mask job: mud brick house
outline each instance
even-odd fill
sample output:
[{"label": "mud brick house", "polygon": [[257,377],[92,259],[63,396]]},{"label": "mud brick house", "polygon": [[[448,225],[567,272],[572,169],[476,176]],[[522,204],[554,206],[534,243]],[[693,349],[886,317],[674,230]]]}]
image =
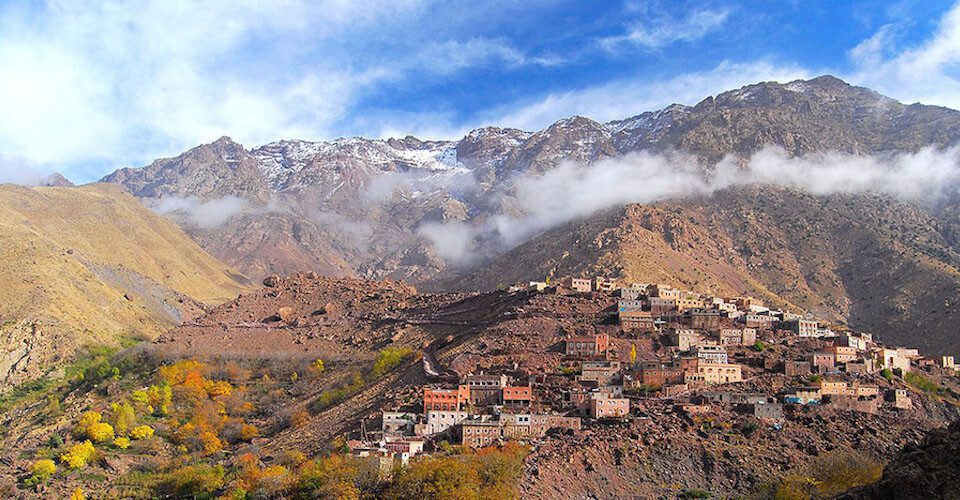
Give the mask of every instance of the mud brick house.
[{"label": "mud brick house", "polygon": [[644,300],[640,299],[633,300],[620,299],[618,302],[618,313],[641,311],[645,309],[646,305]]},{"label": "mud brick house", "polygon": [[880,398],[873,398],[865,399],[857,397],[844,395],[831,395],[825,397],[825,403],[829,404],[833,409],[838,410],[852,411],[864,413],[876,414],[879,409]]},{"label": "mud brick house", "polygon": [[684,371],[679,363],[673,364],[665,364],[654,362],[649,362],[641,364],[640,376],[639,380],[641,384],[654,387],[660,387],[671,384],[680,384],[684,382]]},{"label": "mud brick house", "polygon": [[957,367],[954,356],[940,356],[940,366],[946,369],[956,371]]},{"label": "mud brick house", "polygon": [[533,397],[531,386],[518,386],[514,387],[508,386],[503,388],[502,397],[504,406],[514,408],[525,408],[531,406]]},{"label": "mud brick house", "polygon": [[729,299],[726,301],[733,303],[741,310],[750,310],[754,306],[758,306],[762,307],[764,305],[762,301],[753,297],[747,296],[745,297],[737,297]]},{"label": "mud brick house", "polygon": [[746,346],[754,344],[756,342],[757,336],[756,329],[752,328],[733,329],[725,328],[720,330],[719,335],[720,344],[726,346]]},{"label": "mud brick house", "polygon": [[649,297],[650,311],[654,316],[662,316],[677,310],[677,306],[676,299],[670,299],[659,297]]},{"label": "mud brick house", "polygon": [[811,375],[811,362],[805,361],[786,360],[784,363],[784,374],[789,377]]},{"label": "mud brick house", "polygon": [[768,401],[768,395],[760,393],[740,393],[729,391],[705,391],[700,393],[701,400],[717,404],[726,404],[749,405]]},{"label": "mud brick house", "polygon": [[648,285],[648,293],[650,297],[657,297],[663,299],[672,300],[674,301],[680,298],[681,291],[668,285],[659,284]]},{"label": "mud brick house", "polygon": [[617,290],[618,286],[616,280],[611,279],[604,277],[598,276],[593,278],[592,283],[593,290],[607,292],[612,292]]},{"label": "mud brick house", "polygon": [[415,425],[415,434],[422,436],[431,436],[445,431],[457,425],[461,422],[469,417],[468,411],[459,410],[432,410],[425,413],[425,423]]},{"label": "mud brick house", "polygon": [[395,453],[405,454],[412,457],[423,452],[425,443],[421,440],[400,440],[396,441],[388,441],[383,444],[384,448]]},{"label": "mud brick house", "polygon": [[436,389],[424,388],[423,392],[424,408],[424,415],[432,410],[453,411],[463,410],[470,400],[470,388],[464,384],[455,389]]},{"label": "mud brick house", "polygon": [[785,390],[782,394],[782,398],[785,403],[799,404],[803,405],[812,404],[818,404],[822,399],[822,395],[819,388],[803,387],[798,388],[793,388]]},{"label": "mud brick house", "polygon": [[835,363],[848,363],[857,360],[857,349],[853,347],[836,345],[827,348],[826,351],[833,353]]},{"label": "mud brick house", "polygon": [[468,386],[470,390],[469,398],[470,402],[477,406],[498,405],[503,403],[502,397],[503,393],[503,388],[509,384],[509,377],[505,375],[488,375],[481,374],[477,375],[468,375],[464,380],[464,384]]},{"label": "mud brick house", "polygon": [[811,354],[811,365],[814,370],[820,373],[826,373],[832,371],[835,367],[835,358],[833,353],[829,351],[818,351]]},{"label": "mud brick house", "polygon": [[728,354],[724,346],[722,346],[712,343],[702,343],[691,348],[691,353],[697,357],[699,361],[699,364],[712,364],[717,363],[722,364],[728,362]]},{"label": "mud brick house", "polygon": [[893,407],[899,409],[908,410],[913,408],[912,401],[908,393],[905,389],[896,389],[887,391],[885,398],[891,405]]},{"label": "mud brick house", "polygon": [[558,287],[580,293],[587,293],[591,292],[592,288],[591,280],[571,277],[566,277],[558,283]]},{"label": "mud brick house", "polygon": [[621,330],[625,332],[634,331],[652,331],[656,329],[655,315],[650,311],[626,311],[619,313],[619,318]]},{"label": "mud brick house", "polygon": [[769,402],[758,402],[747,405],[748,412],[756,418],[766,420],[780,421],[784,419],[783,405],[779,403]]},{"label": "mud brick house", "polygon": [[502,436],[501,422],[485,416],[481,418],[465,420],[461,424],[461,441],[464,446],[472,448],[479,448],[498,443]]},{"label": "mud brick house", "polygon": [[701,377],[704,384],[709,385],[742,382],[742,368],[740,364],[718,363],[711,364],[700,364],[697,369],[697,374]]},{"label": "mud brick house", "polygon": [[545,291],[548,286],[546,282],[541,282],[531,281],[528,285],[528,290],[536,291],[541,292]]},{"label": "mud brick house", "polygon": [[846,396],[858,398],[859,397],[876,397],[879,393],[879,388],[875,386],[861,384],[858,382],[850,382],[834,380],[824,380],[820,380],[820,393],[825,396]]},{"label": "mud brick house", "polygon": [[868,350],[870,342],[872,344],[872,335],[868,334],[863,334],[857,335],[851,332],[841,332],[836,339],[836,345],[850,347],[862,352]]},{"label": "mud brick house", "polygon": [[684,394],[690,390],[689,386],[685,383],[679,383],[681,384],[666,385],[661,387],[660,395],[665,398],[672,398]]},{"label": "mud brick house", "polygon": [[571,337],[566,340],[565,345],[565,352],[567,356],[582,357],[588,357],[605,356],[609,347],[609,336],[606,334],[598,334],[590,337],[583,336]]},{"label": "mud brick house", "polygon": [[614,417],[620,417],[628,415],[630,411],[630,400],[625,398],[614,398],[604,394],[596,394],[590,399],[589,406],[590,416],[595,419]]},{"label": "mud brick house", "polygon": [[911,368],[911,358],[917,356],[911,356],[915,350],[900,348],[891,349],[887,348],[878,349],[878,354],[881,361],[880,365],[891,370],[899,370],[904,373],[909,372]]},{"label": "mud brick house", "polygon": [[766,315],[753,313],[746,313],[738,318],[739,322],[743,324],[746,328],[765,329],[770,329],[776,321],[774,317]]},{"label": "mud brick house", "polygon": [[585,361],[581,363],[581,373],[577,378],[577,382],[599,386],[610,385],[613,381],[617,379],[621,371],[621,366],[619,361]]},{"label": "mud brick house", "polygon": [[706,404],[683,403],[675,406],[674,410],[683,413],[689,416],[704,414],[708,414],[712,411],[712,407],[710,405]]},{"label": "mud brick house", "polygon": [[646,293],[645,289],[643,290],[631,288],[621,288],[619,293],[621,300],[638,300],[646,297]]},{"label": "mud brick house", "polygon": [[407,412],[398,412],[386,411],[382,413],[381,424],[381,430],[384,435],[413,435],[415,427],[419,419],[416,414]]},{"label": "mud brick house", "polygon": [[700,342],[701,338],[699,333],[692,329],[674,329],[669,335],[672,345],[677,346],[680,351],[689,351],[692,347]]},{"label": "mud brick house", "polygon": [[706,306],[699,295],[683,292],[676,300],[677,308],[682,311],[695,308],[702,309]]},{"label": "mud brick house", "polygon": [[715,330],[721,328],[723,317],[721,312],[715,309],[689,309],[684,312],[683,316],[685,320],[691,328]]},{"label": "mud brick house", "polygon": [[817,329],[818,331],[818,321],[802,319],[795,319],[793,320],[785,321],[783,324],[783,329],[788,330],[794,334],[803,337],[814,337],[818,336]]},{"label": "mud brick house", "polygon": [[538,415],[534,414],[531,419],[531,435],[536,436],[543,436],[553,429],[557,429],[577,431],[581,430],[582,423],[582,419],[578,417],[573,417],[554,415]]}]

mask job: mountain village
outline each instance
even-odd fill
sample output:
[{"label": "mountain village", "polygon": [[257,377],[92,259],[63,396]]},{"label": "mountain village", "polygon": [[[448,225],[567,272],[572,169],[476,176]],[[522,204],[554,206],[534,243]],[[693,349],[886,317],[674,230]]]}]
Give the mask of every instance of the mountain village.
[{"label": "mountain village", "polygon": [[[822,410],[872,413],[907,412],[914,408],[910,389],[881,387],[876,382],[917,372],[957,377],[959,368],[953,356],[924,357],[914,348],[885,346],[868,333],[827,326],[811,318],[766,306],[757,298],[709,296],[660,284],[632,283],[623,285],[602,276],[589,279],[568,277],[552,284],[547,281],[509,287],[509,293],[519,293],[592,296],[612,303],[610,319],[618,324],[617,334],[568,335],[562,344],[562,363],[552,372],[531,373],[506,370],[479,372],[460,377],[424,356],[424,371],[435,381],[408,397],[405,404],[382,411],[377,422],[363,422],[356,439],[347,442],[353,456],[375,460],[384,474],[416,455],[449,448],[452,443],[475,449],[512,441],[533,444],[552,434],[572,435],[591,429],[602,434],[606,426],[623,425],[633,419],[653,419],[670,413],[694,427],[724,411],[750,419],[746,427],[764,425],[777,432],[793,420]],[[659,347],[654,355],[640,356],[633,341],[650,336]],[[633,346],[626,352],[617,351],[613,344]],[[770,355],[774,345],[781,354]]]}]

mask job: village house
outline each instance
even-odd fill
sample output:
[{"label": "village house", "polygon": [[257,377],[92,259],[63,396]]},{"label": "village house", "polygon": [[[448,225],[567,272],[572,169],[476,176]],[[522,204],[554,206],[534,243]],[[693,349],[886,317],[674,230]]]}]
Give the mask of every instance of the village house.
[{"label": "village house", "polygon": [[752,328],[732,329],[726,328],[720,330],[719,335],[720,344],[724,346],[746,346],[753,345],[757,339],[757,333],[756,329]]},{"label": "village house", "polygon": [[677,309],[681,311],[694,308],[701,309],[705,307],[704,303],[697,294],[692,294],[684,291],[676,300]]},{"label": "village house", "polygon": [[651,311],[643,311],[637,310],[635,311],[625,311],[619,313],[619,318],[621,330],[625,332],[634,331],[653,331],[656,327],[656,323],[654,315]]},{"label": "village house", "polygon": [[592,288],[591,280],[571,277],[563,278],[558,284],[558,287],[580,293],[590,293]]},{"label": "village house", "polygon": [[879,388],[871,385],[863,385],[856,381],[849,383],[845,381],[829,380],[824,379],[819,382],[820,388],[820,393],[825,396],[837,396],[862,397],[876,397],[879,393]]},{"label": "village house", "polygon": [[689,309],[684,312],[684,317],[691,328],[711,330],[715,330],[721,327],[723,317],[720,311],[715,309]]},{"label": "village house", "polygon": [[464,410],[432,410],[425,413],[425,423],[415,425],[415,434],[421,436],[432,436],[450,429],[469,417],[469,413]]},{"label": "village house", "polygon": [[620,417],[628,415],[630,411],[630,400],[626,398],[617,398],[611,397],[606,394],[601,393],[599,394],[593,394],[590,400],[589,409],[591,418],[598,419],[612,417]]},{"label": "village house", "polygon": [[732,404],[747,405],[764,402],[768,401],[768,395],[760,393],[741,393],[729,391],[702,391],[699,395],[702,400],[717,404]]},{"label": "village house", "polygon": [[898,348],[891,349],[889,348],[882,348],[878,350],[881,367],[893,370],[899,370],[903,373],[909,372],[911,368],[911,358],[917,356],[910,356],[916,352],[910,349]]},{"label": "village house", "polygon": [[848,363],[857,360],[857,349],[854,347],[836,345],[827,348],[827,351],[833,354],[835,363]]},{"label": "village house", "polygon": [[527,407],[531,406],[533,397],[532,392],[532,387],[528,386],[523,386],[513,387],[507,386],[502,389],[502,397],[504,406],[513,408],[522,407]]},{"label": "village house", "polygon": [[807,361],[802,361],[786,360],[784,363],[784,374],[789,377],[802,376],[806,376],[811,374],[811,362]]},{"label": "village house", "polygon": [[619,295],[622,300],[638,300],[646,297],[646,291],[638,289],[630,288],[620,288]]},{"label": "village house", "polygon": [[502,437],[502,431],[501,422],[497,420],[493,420],[491,416],[479,416],[464,421],[460,423],[461,431],[461,442],[465,447],[474,448],[480,448],[494,444],[500,441]]},{"label": "village house", "polygon": [[940,366],[946,369],[956,371],[957,367],[954,356],[940,356]]},{"label": "village house", "polygon": [[822,395],[819,388],[814,388],[803,387],[799,388],[794,388],[786,390],[782,393],[782,398],[785,403],[799,404],[803,405],[814,404],[819,404],[822,398]]},{"label": "village house", "polygon": [[381,422],[381,430],[384,435],[412,435],[419,418],[415,413],[405,412],[386,411],[382,413]]},{"label": "village house", "polygon": [[912,401],[908,393],[905,389],[894,389],[892,390],[888,390],[885,397],[886,401],[890,403],[893,408],[908,410],[913,408]]},{"label": "village house", "polygon": [[783,404],[764,401],[746,405],[748,412],[756,418],[764,420],[782,421],[784,418]]},{"label": "village house", "polygon": [[548,286],[549,285],[545,282],[530,281],[528,285],[527,289],[533,291],[541,292],[545,291]]},{"label": "village house", "polygon": [[436,389],[424,388],[423,392],[424,406],[424,415],[432,410],[444,410],[446,411],[463,409],[470,400],[470,390],[468,386],[462,385],[455,389]]},{"label": "village house", "polygon": [[698,404],[688,402],[675,405],[674,409],[689,416],[707,414],[712,411],[712,407],[707,404]]},{"label": "village house", "polygon": [[503,403],[502,397],[503,393],[503,388],[509,384],[509,377],[505,375],[488,375],[481,374],[477,375],[468,375],[464,380],[464,384],[468,386],[470,390],[469,401],[477,406],[499,405]]},{"label": "village house", "polygon": [[833,353],[829,351],[818,351],[810,354],[812,369],[819,373],[827,373],[833,371],[835,367],[835,357]]},{"label": "village house", "polygon": [[618,286],[616,280],[615,280],[600,276],[598,276],[593,278],[592,284],[593,290],[605,292],[612,292],[617,290]]},{"label": "village house", "polygon": [[641,299],[629,300],[624,299],[620,299],[618,302],[618,313],[630,312],[643,311],[646,306],[645,301]]},{"label": "village house", "polygon": [[679,299],[681,294],[681,290],[662,284],[654,284],[649,286],[648,287],[648,293],[650,297],[657,297],[662,299],[675,300]]},{"label": "village house", "polygon": [[648,299],[650,306],[650,311],[653,316],[662,316],[677,310],[677,306],[676,299],[671,299],[659,297],[651,297]]},{"label": "village house", "polygon": [[679,348],[680,351],[689,351],[691,348],[699,343],[701,339],[700,335],[697,331],[690,329],[684,329],[674,329],[669,335],[671,343]]},{"label": "village house", "polygon": [[656,362],[646,362],[641,365],[639,381],[646,386],[655,387],[661,387],[670,384],[680,384],[684,382],[684,376],[685,370],[681,367],[679,363],[673,364],[664,364]]},{"label": "village house", "polygon": [[599,334],[589,337],[582,336],[568,338],[565,343],[565,352],[567,356],[584,357],[592,357],[605,355],[609,346],[609,336],[606,334]]},{"label": "village house", "polygon": [[872,335],[864,333],[859,335],[857,335],[851,332],[841,332],[836,340],[837,345],[851,347],[861,352],[868,350],[869,346],[872,342]]},{"label": "village house", "polygon": [[702,364],[697,367],[697,374],[702,378],[702,382],[707,385],[733,383],[742,382],[742,368],[740,364],[718,363],[711,364]]},{"label": "village house", "polygon": [[794,320],[786,321],[782,323],[783,328],[801,337],[817,337],[818,322],[814,320],[796,319]]},{"label": "village house", "polygon": [[713,343],[701,343],[692,347],[691,353],[698,358],[700,364],[723,364],[728,362],[728,354],[724,346]]},{"label": "village house", "polygon": [[621,366],[619,361],[585,361],[581,363],[581,373],[577,378],[577,382],[600,386],[609,385],[617,378],[621,371]]}]

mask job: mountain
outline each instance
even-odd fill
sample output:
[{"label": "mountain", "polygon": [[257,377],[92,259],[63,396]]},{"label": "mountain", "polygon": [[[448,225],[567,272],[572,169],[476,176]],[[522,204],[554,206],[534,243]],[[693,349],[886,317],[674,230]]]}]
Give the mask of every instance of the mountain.
[{"label": "mountain", "polygon": [[153,337],[188,318],[202,313],[205,306],[231,299],[247,288],[244,278],[206,253],[174,224],[152,212],[116,186],[100,184],[77,188],[0,186],[0,318],[0,353],[0,387],[40,374],[46,367],[59,366],[73,355],[78,347],[88,344],[117,344],[122,337]]},{"label": "mountain", "polygon": [[[694,106],[678,105],[603,124],[581,116],[563,119],[536,133],[494,126],[474,130],[458,141],[426,141],[411,137],[383,140],[353,138],[322,142],[286,140],[247,150],[226,137],[140,169],[121,169],[103,180],[120,184],[149,205],[171,216],[210,253],[254,277],[311,270],[330,276],[405,279],[429,288],[465,287],[488,289],[553,268],[565,251],[544,237],[522,244],[542,230],[514,231],[512,227],[532,210],[523,184],[571,162],[588,168],[604,160],[641,152],[690,155],[699,173],[708,178],[724,157],[742,161],[770,146],[782,148],[789,157],[831,152],[879,157],[960,143],[960,112],[940,107],[902,103],[829,76],[784,83],[764,82],[709,97]],[[602,235],[615,247],[623,240],[620,256],[597,250],[564,257],[571,269],[587,270],[595,266],[630,270],[623,275],[646,281],[658,276],[735,292],[756,293],[857,326],[931,329],[941,325],[918,315],[923,306],[905,304],[902,298],[871,299],[878,284],[895,292],[900,284],[887,281],[915,264],[952,284],[960,238],[955,215],[960,212],[960,195],[935,203],[905,204],[891,198],[875,200],[857,195],[811,197],[773,188],[762,195],[731,187],[725,195],[676,208],[708,214],[688,226],[706,243],[685,247],[670,241],[674,228],[655,244],[671,251],[662,256],[634,241],[650,235],[630,232],[641,224],[618,227],[616,216],[600,215],[579,223],[591,226],[585,242]],[[857,249],[893,254],[895,267],[875,266],[845,277],[837,273]],[[857,227],[858,221],[900,222],[899,226],[865,227],[855,247],[841,238],[846,227],[814,218],[827,216]],[[771,220],[772,225],[742,219],[717,201],[732,201],[742,212]],[[754,234],[771,236],[746,247],[741,240],[752,238],[734,224],[748,224]],[[938,278],[917,281],[945,293]],[[572,235],[553,231],[553,237],[573,245]],[[209,217],[220,210],[224,222],[210,223]],[[954,339],[936,345],[957,350]],[[776,207],[788,207],[774,215],[766,213]]]}]

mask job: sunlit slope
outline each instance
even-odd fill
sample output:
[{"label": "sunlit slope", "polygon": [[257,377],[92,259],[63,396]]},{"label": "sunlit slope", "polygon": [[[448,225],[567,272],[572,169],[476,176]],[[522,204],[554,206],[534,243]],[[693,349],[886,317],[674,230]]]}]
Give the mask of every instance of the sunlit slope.
[{"label": "sunlit slope", "polygon": [[68,358],[77,346],[93,342],[116,343],[122,336],[155,336],[200,310],[201,303],[212,304],[231,299],[246,289],[245,279],[203,251],[174,224],[157,215],[115,186],[95,185],[78,188],[28,188],[6,185],[0,187],[0,317],[3,321],[0,331],[0,381],[12,382],[38,374],[55,361]]}]

